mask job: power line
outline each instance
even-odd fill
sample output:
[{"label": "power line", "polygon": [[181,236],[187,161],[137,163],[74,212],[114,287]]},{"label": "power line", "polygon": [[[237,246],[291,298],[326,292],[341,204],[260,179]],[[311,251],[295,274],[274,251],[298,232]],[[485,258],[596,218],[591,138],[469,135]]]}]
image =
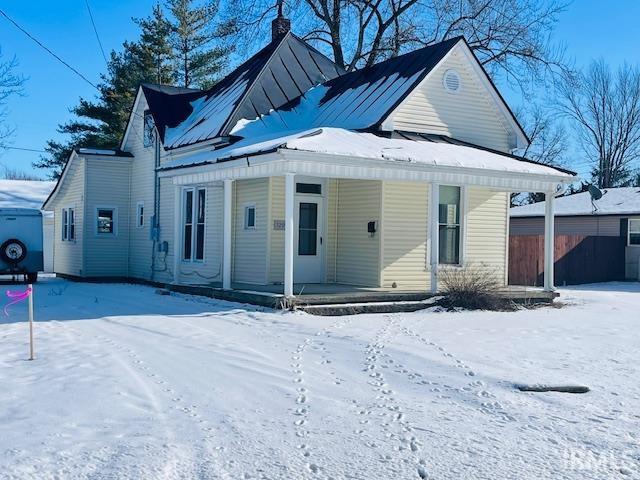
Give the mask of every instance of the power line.
[{"label": "power line", "polygon": [[29,148],[20,147],[6,146],[0,145],[0,150],[3,149],[7,149],[25,151],[40,153],[48,153],[44,150],[35,149]]},{"label": "power line", "polygon": [[11,23],[28,37],[43,49],[51,55],[61,63],[72,71],[90,85],[96,89],[99,90],[97,86],[81,73],[76,69],[69,64],[47,47],[37,39],[10,17],[9,17],[7,13],[0,9],[0,14],[3,16]]},{"label": "power line", "polygon": [[108,61],[99,35],[90,6],[88,0],[85,0],[85,2],[90,18],[96,38],[98,43],[104,60],[108,67]]}]

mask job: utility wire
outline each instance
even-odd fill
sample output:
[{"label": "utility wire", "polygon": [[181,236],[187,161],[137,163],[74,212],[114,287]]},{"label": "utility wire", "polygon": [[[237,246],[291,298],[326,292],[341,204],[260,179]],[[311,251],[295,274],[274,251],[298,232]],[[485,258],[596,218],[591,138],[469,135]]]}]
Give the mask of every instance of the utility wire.
[{"label": "utility wire", "polygon": [[95,35],[101,51],[104,60],[108,67],[108,61],[99,35],[90,6],[88,0],[85,0],[85,2],[93,28]]},{"label": "utility wire", "polygon": [[99,90],[97,86],[75,68],[65,61],[37,39],[10,17],[9,17],[7,13],[0,9],[0,14],[3,16],[11,23],[28,37],[43,49],[65,66],[72,71],[81,78],[87,83],[96,89]]},{"label": "utility wire", "polygon": [[25,151],[40,153],[47,153],[45,150],[35,149],[30,148],[18,147],[0,145],[0,150],[5,149],[7,149]]}]

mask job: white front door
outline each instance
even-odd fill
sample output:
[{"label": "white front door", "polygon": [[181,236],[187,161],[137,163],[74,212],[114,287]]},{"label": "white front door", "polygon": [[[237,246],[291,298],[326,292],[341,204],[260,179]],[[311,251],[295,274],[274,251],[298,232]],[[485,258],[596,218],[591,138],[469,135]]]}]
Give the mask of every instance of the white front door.
[{"label": "white front door", "polygon": [[294,250],[294,283],[324,283],[323,253],[324,249],[324,218],[323,197],[316,195],[296,195],[295,200]]}]

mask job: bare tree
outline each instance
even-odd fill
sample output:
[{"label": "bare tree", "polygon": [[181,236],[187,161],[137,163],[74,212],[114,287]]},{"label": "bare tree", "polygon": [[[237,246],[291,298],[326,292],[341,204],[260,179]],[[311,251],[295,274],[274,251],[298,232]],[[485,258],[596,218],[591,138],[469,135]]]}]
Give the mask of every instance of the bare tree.
[{"label": "bare tree", "polygon": [[[564,156],[568,147],[565,125],[552,113],[536,104],[527,112],[521,110],[515,112],[530,140],[530,144],[525,148],[515,152],[522,156],[545,165],[560,166],[565,162]],[[538,192],[520,193],[511,194],[511,205],[521,205],[545,200],[544,195]]]},{"label": "bare tree", "polygon": [[[549,35],[565,5],[561,0],[293,0],[287,5],[296,31],[329,52],[336,63],[350,70],[396,55],[407,49],[431,44],[463,34],[470,46],[489,70],[498,70],[522,86],[528,79],[539,76],[549,69],[562,66],[562,51],[553,47],[549,40]],[[237,30],[251,40],[255,40],[258,33],[264,39],[264,31],[257,27],[264,27],[275,14],[275,0],[231,0],[228,4],[226,15],[234,17]]]},{"label": "bare tree", "polygon": [[37,181],[41,181],[42,179],[40,176],[23,171],[16,168],[10,167],[0,163],[0,172],[2,172],[0,178],[7,180],[16,180]]},{"label": "bare tree", "polygon": [[593,164],[592,172],[593,180],[599,187],[604,188],[624,185],[632,180],[632,165],[640,156],[640,66],[632,67],[626,64],[620,67],[615,73],[603,60],[595,61],[583,72],[566,76],[560,87],[560,111],[572,120],[582,147],[587,157]]},{"label": "bare tree", "polygon": [[8,60],[3,60],[0,48],[0,151],[13,131],[11,127],[5,123],[7,114],[6,106],[6,102],[10,96],[20,93],[25,79],[14,72],[18,63],[15,57]]}]

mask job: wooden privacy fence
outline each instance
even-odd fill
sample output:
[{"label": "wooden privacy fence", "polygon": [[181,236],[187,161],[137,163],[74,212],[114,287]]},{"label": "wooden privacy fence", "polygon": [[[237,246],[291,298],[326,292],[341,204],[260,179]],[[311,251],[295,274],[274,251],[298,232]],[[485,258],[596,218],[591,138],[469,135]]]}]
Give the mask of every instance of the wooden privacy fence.
[{"label": "wooden privacy fence", "polygon": [[[554,257],[555,261],[554,276],[554,284],[559,286],[620,280],[625,280],[625,239],[621,237],[587,236],[579,235],[556,235]],[[544,262],[544,235],[511,235],[509,242],[509,284],[514,285],[543,286]]]}]

